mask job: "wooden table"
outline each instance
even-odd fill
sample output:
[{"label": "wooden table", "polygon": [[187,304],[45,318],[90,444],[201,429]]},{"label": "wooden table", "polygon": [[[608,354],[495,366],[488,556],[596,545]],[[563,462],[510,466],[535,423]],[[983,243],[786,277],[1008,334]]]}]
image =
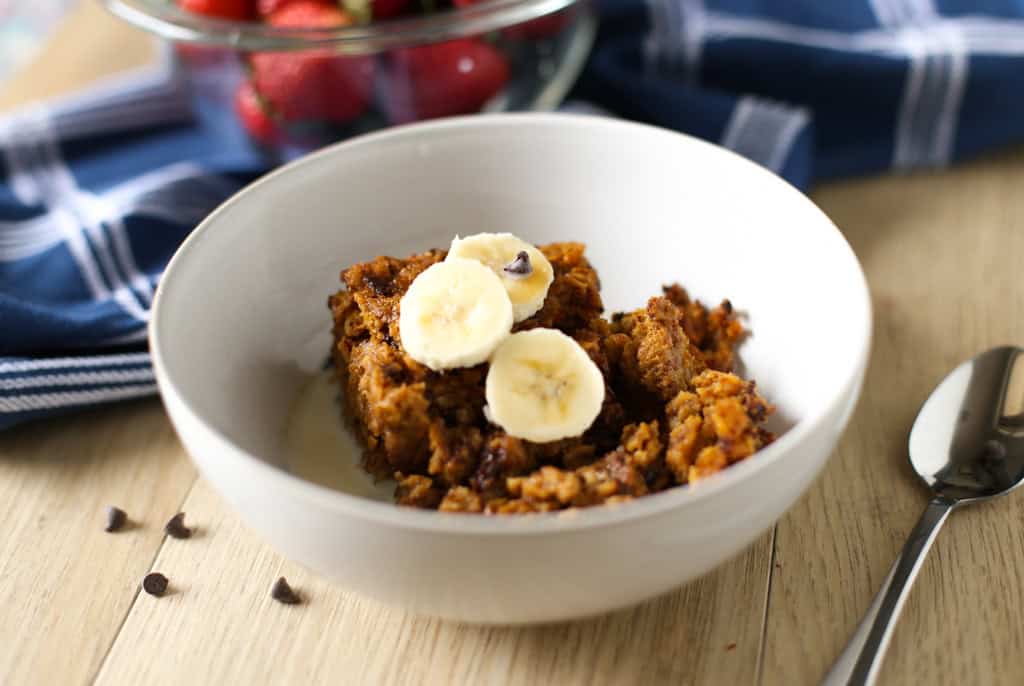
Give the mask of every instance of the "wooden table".
[{"label": "wooden table", "polygon": [[[816,684],[863,613],[927,500],[906,462],[907,433],[919,406],[937,381],[956,363],[991,345],[1024,341],[1024,151],[1017,150],[945,171],[823,185],[812,195],[847,235],[865,268],[873,293],[876,329],[871,364],[859,409],[822,477],[775,527],[741,555],[693,584],[634,609],[583,622],[527,629],[473,628],[406,615],[337,589],[275,553],[243,525],[194,471],[155,398],[20,428],[0,435],[0,682],[7,684],[383,683],[388,684]],[[906,607],[882,674],[882,684],[1024,684],[1024,497],[1017,495],[955,514],[937,541]],[[77,10],[38,62],[0,92],[0,108],[64,90],[100,73],[149,59],[150,42],[88,2]],[[287,608],[268,599],[269,584],[283,573],[309,597],[307,605]],[[170,576],[174,593],[160,600],[137,592],[140,579],[152,569]],[[200,529],[186,542],[165,538],[161,525],[179,509]],[[119,504],[138,525],[115,536],[102,532],[106,505]]]}]

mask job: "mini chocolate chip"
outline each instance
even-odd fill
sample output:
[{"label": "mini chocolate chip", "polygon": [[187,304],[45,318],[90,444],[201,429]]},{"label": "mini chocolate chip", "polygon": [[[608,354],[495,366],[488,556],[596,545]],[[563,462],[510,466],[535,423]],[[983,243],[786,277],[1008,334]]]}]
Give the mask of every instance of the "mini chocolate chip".
[{"label": "mini chocolate chip", "polygon": [[364,284],[376,295],[382,297],[389,297],[395,294],[396,288],[393,275],[369,275],[364,277]]},{"label": "mini chocolate chip", "polygon": [[152,596],[159,597],[163,596],[167,589],[168,585],[168,578],[159,572],[154,572],[147,575],[143,580],[142,586],[144,591]]},{"label": "mini chocolate chip", "polygon": [[123,528],[127,521],[127,515],[123,510],[115,506],[109,506],[107,509],[107,523],[104,530],[107,532],[116,532]]},{"label": "mini chocolate chip", "polygon": [[272,598],[284,604],[297,604],[301,603],[301,598],[290,586],[284,577],[280,577],[275,583],[272,588],[271,593]]},{"label": "mini chocolate chip", "polygon": [[514,261],[503,267],[503,270],[510,275],[524,277],[530,275],[533,269],[528,253],[525,251],[520,251],[517,255]]},{"label": "mini chocolate chip", "polygon": [[166,534],[177,539],[186,539],[192,536],[193,530],[184,525],[184,512],[179,512],[168,521],[164,529]]}]

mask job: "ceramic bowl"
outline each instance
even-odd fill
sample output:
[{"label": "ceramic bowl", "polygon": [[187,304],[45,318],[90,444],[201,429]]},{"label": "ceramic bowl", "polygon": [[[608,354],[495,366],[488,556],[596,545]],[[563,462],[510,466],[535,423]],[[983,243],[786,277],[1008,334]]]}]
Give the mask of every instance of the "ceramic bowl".
[{"label": "ceramic bowl", "polygon": [[[769,172],[719,147],[658,128],[595,117],[530,114],[462,118],[402,127],[345,142],[295,162],[258,181],[228,201],[195,230],[172,260],[159,286],[150,342],[159,386],[176,431],[201,472],[242,518],[277,550],[355,592],[418,613],[472,622],[507,624],[555,621],[591,615],[634,604],[684,584],[746,548],[797,500],[826,463],[857,401],[868,356],[871,332],[870,299],[861,267],[841,233],[808,198]],[[608,310],[638,308],[665,283],[679,281],[706,302],[729,297],[754,333],[741,348],[743,371],[778,408],[779,439],[756,455],[704,481],[618,505],[539,515],[492,517],[419,511],[332,490],[295,476],[286,469],[283,434],[296,393],[321,366],[330,346],[327,295],[338,289],[340,268],[381,254],[406,255],[479,231],[512,232],[532,242],[582,240],[601,277]]]}]

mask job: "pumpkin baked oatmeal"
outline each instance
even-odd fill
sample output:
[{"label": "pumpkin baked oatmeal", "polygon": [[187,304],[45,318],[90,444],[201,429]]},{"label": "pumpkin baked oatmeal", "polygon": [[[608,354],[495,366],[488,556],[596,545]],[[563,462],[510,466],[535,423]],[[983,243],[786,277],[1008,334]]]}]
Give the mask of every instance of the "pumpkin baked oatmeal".
[{"label": "pumpkin baked oatmeal", "polygon": [[762,425],[773,409],[757,392],[755,383],[733,374],[735,350],[746,333],[728,300],[710,310],[675,283],[637,310],[604,317],[599,278],[580,243],[555,243],[534,248],[507,234],[483,234],[454,242],[451,251],[433,250],[405,258],[383,257],[347,268],[340,274],[345,287],[328,299],[334,322],[333,363],[342,387],[344,414],[364,448],[363,465],[376,478],[395,478],[398,504],[445,511],[496,514],[537,512],[618,502],[699,480],[750,456],[775,438]]}]

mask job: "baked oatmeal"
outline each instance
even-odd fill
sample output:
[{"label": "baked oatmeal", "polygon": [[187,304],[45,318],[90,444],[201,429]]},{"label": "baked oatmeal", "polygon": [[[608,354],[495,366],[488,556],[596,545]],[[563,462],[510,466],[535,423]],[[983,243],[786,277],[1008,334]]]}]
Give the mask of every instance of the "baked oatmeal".
[{"label": "baked oatmeal", "polygon": [[[580,243],[554,243],[519,252],[505,267],[480,253],[469,237],[456,258],[439,249],[404,258],[382,257],[347,268],[340,274],[345,287],[328,299],[334,322],[333,363],[342,387],[344,413],[364,448],[363,465],[376,478],[395,478],[398,504],[445,511],[496,514],[538,512],[619,502],[697,481],[751,455],[775,438],[762,424],[774,409],[756,391],[755,383],[733,374],[735,351],[746,332],[728,300],[710,310],[674,283],[639,309],[605,318],[598,276]],[[430,352],[412,329],[422,323],[419,301],[404,300],[414,285],[443,277],[440,265],[467,262],[460,256],[472,248],[471,256],[497,270],[508,285],[510,304],[470,313],[450,293],[429,302],[432,314],[444,309],[444,326],[476,326],[465,322],[490,316],[485,327],[454,329]],[[524,383],[535,367],[538,374],[562,374],[557,388],[568,396],[549,399],[575,424],[547,426],[535,416],[516,423],[516,413],[537,413],[542,402],[509,394],[535,393],[535,387],[510,389],[506,386]],[[449,351],[450,340],[473,338],[480,329],[497,340]],[[505,356],[520,366],[499,378],[497,359],[514,344],[519,347]],[[579,420],[580,407],[590,403],[589,415]],[[557,348],[571,357],[553,357]]]}]

